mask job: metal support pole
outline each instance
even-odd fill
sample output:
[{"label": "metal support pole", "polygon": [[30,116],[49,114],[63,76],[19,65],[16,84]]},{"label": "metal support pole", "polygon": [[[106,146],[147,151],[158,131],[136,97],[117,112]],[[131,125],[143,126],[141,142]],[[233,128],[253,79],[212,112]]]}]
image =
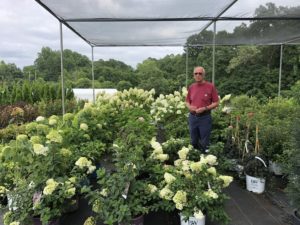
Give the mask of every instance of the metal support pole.
[{"label": "metal support pole", "polygon": [[188,88],[188,44],[186,47],[186,88]]},{"label": "metal support pole", "polygon": [[216,33],[216,21],[214,21],[214,25],[213,40],[213,48],[212,63],[212,83],[215,83],[215,49]]},{"label": "metal support pole", "polygon": [[65,112],[65,98],[64,85],[64,81],[63,64],[63,37],[62,28],[62,24],[60,21],[60,39],[61,55],[61,78],[62,94],[62,113],[64,116]]},{"label": "metal support pole", "polygon": [[95,95],[94,80],[94,49],[93,51],[94,47],[95,46],[91,46],[92,48],[92,82],[93,96],[93,104],[95,104]]},{"label": "metal support pole", "polygon": [[281,85],[282,69],[282,65],[283,49],[283,44],[281,44],[280,53],[280,60],[279,71],[279,75],[278,90],[278,97],[280,97],[281,93]]}]

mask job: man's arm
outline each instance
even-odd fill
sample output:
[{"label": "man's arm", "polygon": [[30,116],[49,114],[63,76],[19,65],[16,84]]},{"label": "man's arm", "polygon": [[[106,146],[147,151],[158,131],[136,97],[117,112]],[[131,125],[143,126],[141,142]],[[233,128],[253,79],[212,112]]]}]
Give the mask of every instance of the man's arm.
[{"label": "man's arm", "polygon": [[197,108],[196,107],[191,105],[190,103],[186,101],[186,105],[190,112],[196,112]]},{"label": "man's arm", "polygon": [[198,113],[203,113],[203,112],[211,110],[217,107],[218,107],[219,103],[219,100],[215,102],[213,102],[209,105],[204,107],[201,107],[195,110],[197,114]]},{"label": "man's arm", "polygon": [[213,101],[210,105],[206,106],[206,110],[211,110],[217,107],[218,107],[219,103],[219,99],[218,101],[214,102]]}]

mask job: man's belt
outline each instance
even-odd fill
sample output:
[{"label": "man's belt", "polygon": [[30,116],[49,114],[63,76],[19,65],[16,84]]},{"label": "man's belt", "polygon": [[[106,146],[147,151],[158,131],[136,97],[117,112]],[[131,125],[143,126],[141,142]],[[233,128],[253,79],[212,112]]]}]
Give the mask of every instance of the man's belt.
[{"label": "man's belt", "polygon": [[209,110],[207,111],[205,111],[201,113],[190,112],[191,114],[197,117],[200,117],[205,116],[211,114],[211,111]]}]

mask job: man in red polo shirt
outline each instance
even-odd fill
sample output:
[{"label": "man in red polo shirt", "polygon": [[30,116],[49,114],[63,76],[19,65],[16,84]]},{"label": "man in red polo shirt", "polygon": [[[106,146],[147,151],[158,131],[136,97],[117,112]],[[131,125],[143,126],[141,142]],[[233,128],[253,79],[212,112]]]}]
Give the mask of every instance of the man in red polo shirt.
[{"label": "man in red polo shirt", "polygon": [[209,141],[212,125],[211,110],[217,107],[219,103],[218,93],[215,87],[212,83],[205,81],[205,71],[203,67],[198,66],[194,68],[194,75],[195,83],[189,86],[187,95],[186,100],[186,104],[190,112],[189,117],[189,128],[190,132],[191,142],[194,148],[201,150],[203,153],[207,152],[209,145]]}]

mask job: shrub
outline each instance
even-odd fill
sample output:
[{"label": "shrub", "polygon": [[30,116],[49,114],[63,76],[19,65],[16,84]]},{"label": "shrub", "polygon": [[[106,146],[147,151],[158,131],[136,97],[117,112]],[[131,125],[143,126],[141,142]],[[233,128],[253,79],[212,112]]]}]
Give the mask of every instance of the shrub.
[{"label": "shrub", "polygon": [[299,193],[300,189],[300,142],[300,121],[299,117],[296,123],[295,122],[294,137],[294,149],[290,156],[290,167],[288,172],[289,176],[289,181],[287,189],[288,195],[290,199],[293,206],[297,209],[299,214],[300,206],[300,197]]},{"label": "shrub", "polygon": [[25,125],[23,125],[19,126],[14,124],[11,124],[6,127],[7,128],[1,129],[0,130],[0,136],[1,142],[6,143],[7,143],[12,140],[15,139],[18,134],[26,132],[25,131]]},{"label": "shrub", "polygon": [[[42,101],[38,103],[38,114],[43,116],[48,117],[52,115],[61,115],[62,113],[62,102],[60,99],[56,99],[56,100],[45,102],[47,101]],[[78,108],[76,100],[67,100],[69,99],[65,100],[65,112],[74,112],[78,110]]]},{"label": "shrub", "polygon": [[38,114],[37,107],[29,104],[27,104],[24,102],[18,102],[18,103],[10,105],[6,105],[0,106],[0,128],[3,128],[12,123],[18,124],[32,121],[36,118]]}]

